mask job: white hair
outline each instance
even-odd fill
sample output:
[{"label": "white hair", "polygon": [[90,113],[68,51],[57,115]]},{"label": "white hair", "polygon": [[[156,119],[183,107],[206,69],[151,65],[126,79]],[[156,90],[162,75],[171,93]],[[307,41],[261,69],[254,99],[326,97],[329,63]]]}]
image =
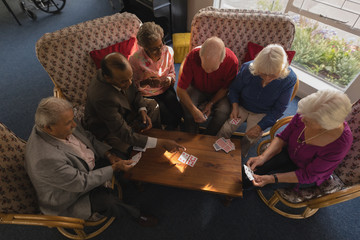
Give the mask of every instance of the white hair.
[{"label": "white hair", "polygon": [[250,72],[256,76],[262,74],[272,75],[279,74],[279,78],[283,78],[287,77],[290,72],[289,67],[287,55],[285,51],[281,45],[277,44],[270,44],[260,51],[260,53],[256,56],[254,60],[250,65]]},{"label": "white hair", "polygon": [[46,126],[50,126],[56,124],[59,119],[59,116],[64,112],[70,109],[72,109],[72,105],[67,100],[53,97],[49,97],[41,100],[37,108],[35,115],[35,125],[41,129],[42,129]]},{"label": "white hair", "polygon": [[345,119],[350,112],[352,107],[350,100],[347,95],[340,91],[332,90],[320,90],[315,93],[311,94],[304,98],[300,100],[298,104],[298,108],[297,112],[303,116],[314,120],[323,128],[329,130],[333,129],[337,127],[345,121]]}]

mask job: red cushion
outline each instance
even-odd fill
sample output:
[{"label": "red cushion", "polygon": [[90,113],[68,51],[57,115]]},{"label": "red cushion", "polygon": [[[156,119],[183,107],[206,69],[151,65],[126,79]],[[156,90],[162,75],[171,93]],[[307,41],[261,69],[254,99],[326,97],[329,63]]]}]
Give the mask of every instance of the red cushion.
[{"label": "red cushion", "polygon": [[[252,42],[248,42],[248,50],[245,56],[244,62],[247,62],[253,60],[256,56],[264,47],[260,45],[256,44]],[[290,65],[291,63],[291,62],[296,52],[297,51],[285,51],[288,57],[288,61]]]},{"label": "red cushion", "polygon": [[129,58],[132,54],[138,50],[138,48],[137,41],[135,37],[133,37],[128,40],[118,43],[115,44],[100,50],[94,50],[90,52],[90,56],[91,56],[95,64],[97,69],[101,68],[101,61],[106,55],[111,53],[114,52],[118,52],[122,54],[127,58],[129,59]]}]

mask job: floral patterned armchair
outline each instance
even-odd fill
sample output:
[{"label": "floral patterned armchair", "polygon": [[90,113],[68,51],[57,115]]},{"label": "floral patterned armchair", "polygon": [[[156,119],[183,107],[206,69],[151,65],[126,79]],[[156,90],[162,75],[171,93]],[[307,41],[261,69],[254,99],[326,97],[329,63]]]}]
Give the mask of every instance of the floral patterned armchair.
[{"label": "floral patterned armchair", "polygon": [[[258,190],[258,193],[262,200],[274,211],[286,217],[300,219],[309,217],[316,213],[320,208],[343,202],[360,196],[360,127],[360,99],[357,102],[353,104],[352,111],[346,119],[352,131],[353,137],[353,143],[349,152],[340,165],[335,170],[331,177],[319,186],[296,190],[292,188],[277,189],[269,198],[265,190]],[[271,138],[260,143],[258,147],[258,154],[264,151],[274,137],[279,128],[291,121],[291,116],[278,121],[272,128],[270,131]],[[303,210],[299,213],[294,213],[294,211],[289,212],[289,207]],[[283,203],[286,207],[286,212],[280,203]]]},{"label": "floral patterned armchair", "polygon": [[129,39],[136,36],[141,22],[134,14],[128,13],[118,13],[113,15],[95,19],[64,28],[54,32],[45,34],[36,42],[36,54],[38,59],[46,71],[55,85],[54,92],[55,97],[62,97],[70,101],[77,110],[76,115],[81,118],[86,100],[86,91],[90,82],[96,75],[96,67],[89,54],[91,50],[98,50]]},{"label": "floral patterned armchair", "polygon": [[[36,193],[28,176],[24,168],[25,148],[26,142],[19,138],[4,125],[0,122],[0,224],[18,224],[25,225],[44,226],[52,228],[55,227],[65,236],[71,239],[88,239],[96,236],[105,230],[116,218],[107,218],[95,213],[90,220],[68,217],[43,215],[39,210]],[[121,188],[117,185],[120,198],[121,196]],[[112,187],[115,187],[115,179],[113,176]]]}]

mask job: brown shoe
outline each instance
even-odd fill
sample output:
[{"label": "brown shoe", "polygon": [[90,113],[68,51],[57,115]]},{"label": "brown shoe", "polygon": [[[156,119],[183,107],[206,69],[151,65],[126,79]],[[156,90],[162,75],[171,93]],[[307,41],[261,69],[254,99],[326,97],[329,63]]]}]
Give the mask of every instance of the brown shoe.
[{"label": "brown shoe", "polygon": [[138,219],[137,217],[137,221],[141,226],[146,227],[153,227],[157,225],[158,223],[158,219],[155,217],[151,215],[142,214]]}]

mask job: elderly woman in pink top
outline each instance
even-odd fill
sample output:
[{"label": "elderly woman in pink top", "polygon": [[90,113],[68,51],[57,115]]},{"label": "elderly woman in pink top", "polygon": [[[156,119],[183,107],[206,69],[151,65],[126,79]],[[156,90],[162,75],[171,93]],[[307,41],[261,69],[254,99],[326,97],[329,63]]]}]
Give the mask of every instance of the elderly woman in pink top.
[{"label": "elderly woman in pink top", "polygon": [[172,48],[163,44],[164,33],[162,28],[153,22],[145,22],[140,28],[137,35],[138,44],[142,47],[130,57],[129,61],[133,69],[133,80],[144,97],[155,99],[159,103],[162,124],[165,124],[167,130],[173,130],[179,125],[182,115],[182,109],[173,87],[175,82],[174,58],[173,60],[174,53]]}]

